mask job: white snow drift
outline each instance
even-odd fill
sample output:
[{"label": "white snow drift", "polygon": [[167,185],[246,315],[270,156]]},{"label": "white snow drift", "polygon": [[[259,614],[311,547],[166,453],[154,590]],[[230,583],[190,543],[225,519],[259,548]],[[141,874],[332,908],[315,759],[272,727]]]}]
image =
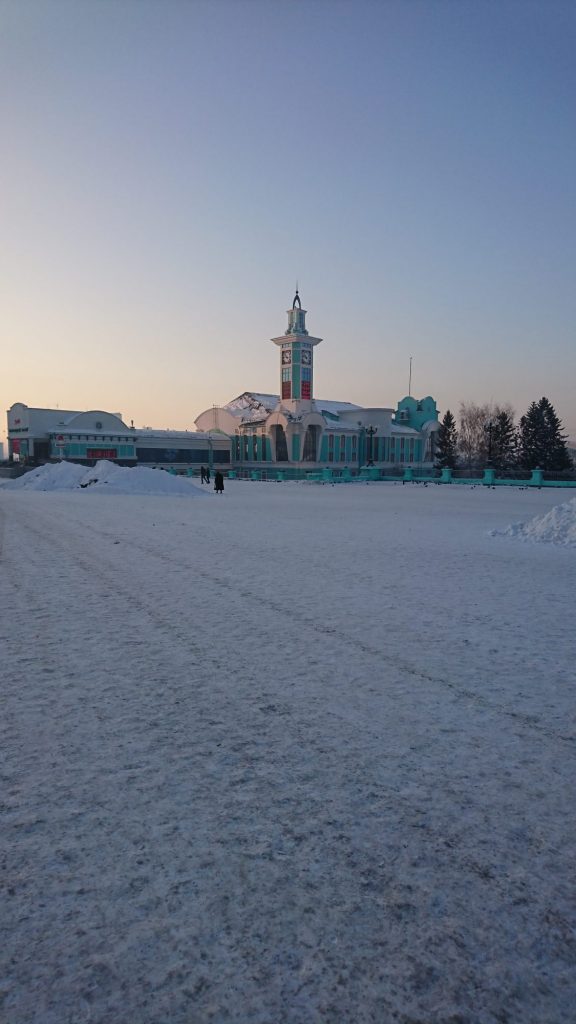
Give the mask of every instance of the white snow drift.
[{"label": "white snow drift", "polygon": [[576,547],[576,497],[567,502],[556,506],[544,515],[539,515],[525,522],[514,523],[502,530],[491,530],[491,536],[513,537],[526,542],[549,543],[571,547]]},{"label": "white snow drift", "polygon": [[80,489],[102,492],[104,490],[116,494],[184,495],[190,497],[196,497],[206,494],[188,478],[180,477],[164,471],[139,466],[133,467],[122,467],[103,459],[90,469],[74,463],[63,462],[44,465],[6,484],[6,488],[33,491],[74,491]]}]

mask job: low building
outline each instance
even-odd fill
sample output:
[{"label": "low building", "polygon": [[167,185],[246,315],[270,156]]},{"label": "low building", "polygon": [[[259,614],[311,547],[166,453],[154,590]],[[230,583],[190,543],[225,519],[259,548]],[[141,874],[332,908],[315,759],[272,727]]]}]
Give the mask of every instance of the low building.
[{"label": "low building", "polygon": [[306,328],[306,314],[297,291],[288,314],[288,326],[285,334],[271,339],[279,350],[280,394],[264,394],[246,391],[222,407],[214,406],[200,414],[194,421],[199,430],[222,431],[232,439],[231,462],[236,467],[257,470],[276,463],[298,470],[341,466],[353,470],[365,465],[424,468],[433,466],[434,436],[439,427],[438,414],[435,400],[429,396],[419,400],[407,395],[395,408],[367,408],[345,401],[315,399],[313,394],[315,349],[323,339],[310,336]]},{"label": "low building", "polygon": [[172,468],[178,471],[184,471],[201,465],[230,464],[230,442],[228,437],[220,433],[189,431],[172,431],[135,428],[124,423],[120,414],[97,410],[81,412],[77,411],[33,408],[19,402],[14,404],[8,411],[8,441],[9,459],[32,464],[64,459],[91,466],[101,458],[127,466],[141,464],[156,468]]}]

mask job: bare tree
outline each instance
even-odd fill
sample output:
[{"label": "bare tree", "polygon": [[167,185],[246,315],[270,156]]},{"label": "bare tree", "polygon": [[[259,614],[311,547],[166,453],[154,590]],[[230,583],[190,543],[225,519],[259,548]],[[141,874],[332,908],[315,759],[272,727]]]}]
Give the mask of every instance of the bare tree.
[{"label": "bare tree", "polygon": [[491,444],[492,432],[489,424],[494,424],[501,413],[505,413],[513,421],[514,411],[508,403],[504,405],[496,405],[489,403],[478,405],[472,402],[461,402],[459,413],[458,450],[461,458],[467,468],[482,468],[488,465]]},{"label": "bare tree", "polygon": [[459,413],[458,448],[460,457],[468,469],[480,465],[485,461],[484,454],[486,445],[485,426],[490,420],[491,409],[489,405],[478,405],[472,402],[461,402]]}]

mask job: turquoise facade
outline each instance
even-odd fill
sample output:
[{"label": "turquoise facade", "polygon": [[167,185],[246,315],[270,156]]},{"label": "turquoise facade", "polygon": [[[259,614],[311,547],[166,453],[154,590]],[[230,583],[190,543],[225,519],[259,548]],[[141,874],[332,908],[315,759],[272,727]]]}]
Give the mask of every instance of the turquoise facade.
[{"label": "turquoise facade", "polygon": [[[51,446],[51,458],[58,458],[86,460],[97,458],[105,458],[123,460],[136,460],[136,449],[134,444],[125,444],[110,442],[96,444],[93,440],[92,442],[72,442],[58,446],[53,442]],[[114,452],[114,455],[90,455],[92,451]]]},{"label": "turquoise facade", "polygon": [[421,430],[424,424],[431,420],[438,419],[438,413],[435,400],[429,396],[419,400],[407,395],[398,404],[395,415],[396,422],[401,423],[416,430]]}]

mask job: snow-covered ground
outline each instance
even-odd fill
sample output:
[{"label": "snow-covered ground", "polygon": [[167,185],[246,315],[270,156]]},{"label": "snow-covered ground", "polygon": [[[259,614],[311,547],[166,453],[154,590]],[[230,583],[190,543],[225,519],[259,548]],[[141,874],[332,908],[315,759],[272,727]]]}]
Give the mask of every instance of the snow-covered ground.
[{"label": "snow-covered ground", "polygon": [[122,494],[104,486],[45,493],[23,487],[0,486],[2,686],[0,741],[2,768],[0,1006],[8,1024],[389,1024],[562,1024],[572,1019],[576,1002],[574,915],[574,718],[576,551],[544,529],[546,543],[518,543],[517,534],[489,535],[544,516],[566,499],[563,491],[371,484],[331,486],[227,482],[224,495],[191,502],[178,495]]}]

